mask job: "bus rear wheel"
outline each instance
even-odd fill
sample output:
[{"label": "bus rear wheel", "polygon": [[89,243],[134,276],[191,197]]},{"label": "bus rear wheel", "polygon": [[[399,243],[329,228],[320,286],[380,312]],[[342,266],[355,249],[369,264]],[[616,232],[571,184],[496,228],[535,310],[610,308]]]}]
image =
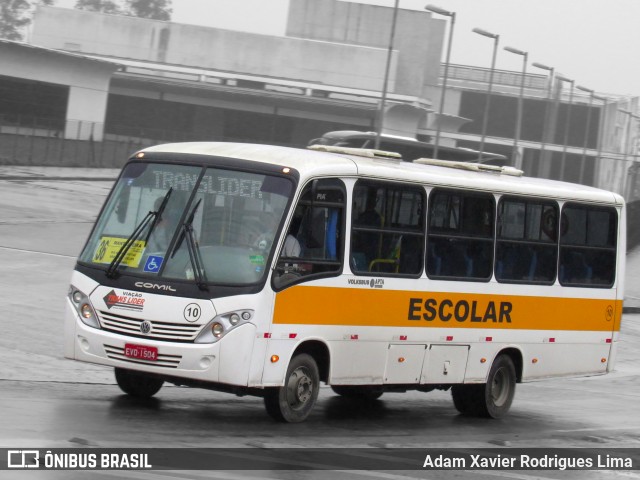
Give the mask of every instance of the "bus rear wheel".
[{"label": "bus rear wheel", "polygon": [[268,414],[278,421],[290,423],[298,423],[303,421],[308,417],[316,402],[318,396],[320,383],[318,366],[313,357],[307,354],[299,354],[292,358],[286,374],[284,386],[272,388],[265,391],[264,402]]},{"label": "bus rear wheel", "polygon": [[452,397],[457,410],[464,415],[469,415],[493,418],[500,418],[506,415],[512,403],[515,394],[516,376],[515,367],[510,357],[504,354],[498,356],[494,362],[489,373],[486,384],[470,385],[453,385],[452,390]]},{"label": "bus rear wheel", "polygon": [[115,368],[115,375],[116,381],[119,387],[124,393],[137,398],[149,398],[156,394],[161,388],[164,382],[162,380],[129,370],[119,368]]}]

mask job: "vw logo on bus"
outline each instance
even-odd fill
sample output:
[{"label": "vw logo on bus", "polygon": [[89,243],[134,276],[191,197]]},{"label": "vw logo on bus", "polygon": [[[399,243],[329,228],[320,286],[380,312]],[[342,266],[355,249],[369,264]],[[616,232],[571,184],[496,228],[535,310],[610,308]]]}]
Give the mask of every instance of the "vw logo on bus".
[{"label": "vw logo on bus", "polygon": [[140,324],[140,332],[144,334],[149,334],[151,330],[152,326],[151,321],[150,323],[147,319]]}]

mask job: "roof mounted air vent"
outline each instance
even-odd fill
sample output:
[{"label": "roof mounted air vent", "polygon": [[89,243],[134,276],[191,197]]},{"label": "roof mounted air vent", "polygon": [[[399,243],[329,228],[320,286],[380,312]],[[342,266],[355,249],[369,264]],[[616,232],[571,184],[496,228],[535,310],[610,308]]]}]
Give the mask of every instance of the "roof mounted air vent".
[{"label": "roof mounted air vent", "polygon": [[420,158],[420,159],[413,160],[413,163],[446,167],[478,172],[487,172],[519,177],[523,176],[524,174],[523,170],[508,166],[500,166],[469,162],[451,161],[435,159]]},{"label": "roof mounted air vent", "polygon": [[351,155],[372,158],[379,158],[393,160],[400,160],[402,159],[401,155],[395,152],[392,152],[374,149],[367,149],[337,146],[321,145],[316,144],[306,147],[310,150]]}]

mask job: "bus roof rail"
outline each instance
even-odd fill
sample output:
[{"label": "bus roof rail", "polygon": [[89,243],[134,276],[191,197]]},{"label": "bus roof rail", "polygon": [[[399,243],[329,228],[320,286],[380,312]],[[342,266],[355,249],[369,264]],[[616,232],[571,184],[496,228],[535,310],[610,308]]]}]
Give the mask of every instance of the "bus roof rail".
[{"label": "bus roof rail", "polygon": [[324,145],[315,144],[306,147],[311,150],[332,153],[348,154],[351,155],[373,158],[381,158],[393,160],[400,160],[403,158],[399,153],[374,149],[368,149],[347,147]]},{"label": "bus roof rail", "polygon": [[479,172],[490,172],[513,176],[520,177],[525,174],[522,170],[509,166],[501,166],[467,162],[442,160],[436,159],[421,158],[413,161],[415,163],[425,165],[443,166],[444,167],[461,169]]}]

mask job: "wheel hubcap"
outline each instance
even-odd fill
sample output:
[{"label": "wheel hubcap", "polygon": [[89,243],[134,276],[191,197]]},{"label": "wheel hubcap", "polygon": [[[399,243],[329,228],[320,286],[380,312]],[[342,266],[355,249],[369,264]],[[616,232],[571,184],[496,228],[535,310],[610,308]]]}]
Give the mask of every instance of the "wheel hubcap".
[{"label": "wheel hubcap", "polygon": [[500,368],[496,373],[494,377],[493,381],[491,385],[491,397],[493,401],[496,406],[502,406],[506,401],[508,397],[509,393],[509,388],[508,375],[506,369]]},{"label": "wheel hubcap", "polygon": [[298,368],[292,372],[288,382],[289,402],[290,406],[294,408],[299,408],[309,401],[313,393],[313,384],[311,378],[303,368]]}]

